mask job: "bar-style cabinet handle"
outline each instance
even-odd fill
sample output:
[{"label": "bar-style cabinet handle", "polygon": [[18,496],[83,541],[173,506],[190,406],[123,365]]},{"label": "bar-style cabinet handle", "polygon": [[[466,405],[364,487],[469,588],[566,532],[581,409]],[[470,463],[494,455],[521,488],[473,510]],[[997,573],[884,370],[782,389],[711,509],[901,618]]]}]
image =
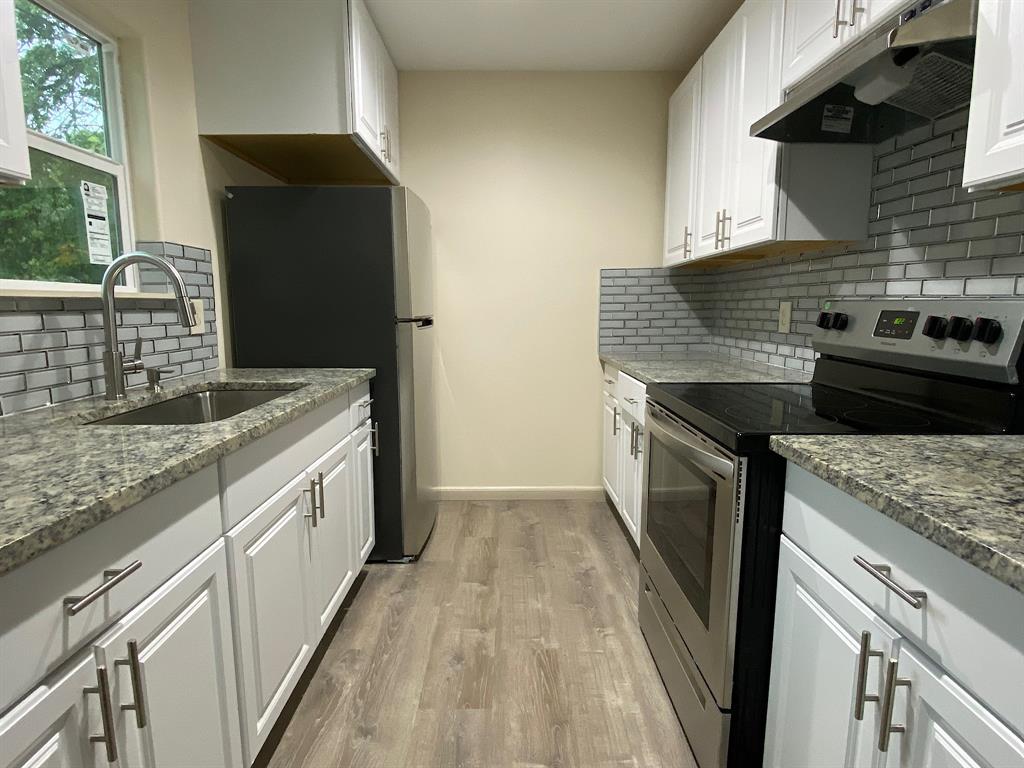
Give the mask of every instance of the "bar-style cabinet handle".
[{"label": "bar-style cabinet handle", "polygon": [[324,477],[323,472],[318,472],[317,483],[319,487],[320,500],[319,505],[319,510],[320,518],[324,520],[325,513]]},{"label": "bar-style cabinet handle", "polygon": [[869,671],[870,658],[884,658],[884,653],[879,650],[871,650],[871,632],[862,630],[857,663],[857,674],[854,718],[859,721],[863,720],[865,702],[879,702],[878,694],[867,694],[866,690]]},{"label": "bar-style cabinet handle", "polygon": [[303,517],[311,519],[313,528],[318,527],[317,504],[317,490],[316,479],[309,479],[310,487],[303,492],[310,494],[310,512],[304,513]]},{"label": "bar-style cabinet handle", "polygon": [[115,659],[115,667],[128,666],[130,674],[133,696],[133,704],[120,704],[121,710],[135,712],[136,723],[138,728],[145,728],[147,724],[147,717],[144,692],[141,675],[141,666],[137,641],[133,639],[127,642],[128,659]]},{"label": "bar-style cabinet handle", "polygon": [[613,436],[617,435],[618,431],[618,409],[616,405],[613,409]]},{"label": "bar-style cabinet handle", "polygon": [[898,660],[890,658],[887,664],[887,671],[883,688],[881,707],[880,727],[878,743],[878,749],[882,752],[887,752],[889,747],[891,733],[906,733],[906,725],[902,724],[893,725],[892,721],[896,687],[905,687],[910,688],[912,682],[908,679],[898,677]]},{"label": "bar-style cabinet handle", "polygon": [[119,569],[104,570],[104,582],[84,596],[66,596],[63,601],[65,613],[70,616],[75,616],[128,577],[142,566],[142,560],[135,560],[126,567]]},{"label": "bar-style cabinet handle", "polygon": [[94,694],[99,695],[102,730],[101,735],[89,735],[89,741],[93,743],[104,743],[107,761],[113,763],[117,761],[118,756],[113,713],[108,675],[106,666],[101,665],[96,667],[97,685],[83,689],[84,694]]},{"label": "bar-style cabinet handle", "polygon": [[900,585],[891,578],[891,567],[884,564],[871,564],[861,556],[857,555],[853,558],[855,563],[866,571],[899,597],[915,609],[921,609],[927,598],[927,592],[912,590],[907,590]]}]

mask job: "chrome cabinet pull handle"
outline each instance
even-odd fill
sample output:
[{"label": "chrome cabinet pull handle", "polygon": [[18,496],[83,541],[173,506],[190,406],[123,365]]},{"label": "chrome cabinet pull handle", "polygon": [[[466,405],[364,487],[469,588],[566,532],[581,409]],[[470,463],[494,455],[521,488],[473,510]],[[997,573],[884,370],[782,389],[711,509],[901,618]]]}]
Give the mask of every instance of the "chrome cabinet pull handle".
[{"label": "chrome cabinet pull handle", "polygon": [[373,438],[372,441],[372,448],[374,455],[379,457],[380,453],[379,436],[379,424],[374,424],[370,429]]},{"label": "chrome cabinet pull handle", "polygon": [[833,39],[837,39],[839,36],[839,29],[842,23],[840,19],[841,11],[840,4],[841,6],[841,0],[836,0],[832,35]]},{"label": "chrome cabinet pull handle", "polygon": [[720,242],[721,216],[721,212],[716,210],[716,217],[715,234],[714,247],[716,250],[719,248]]},{"label": "chrome cabinet pull handle", "polygon": [[642,452],[641,448],[641,444],[643,433],[642,429],[639,424],[634,425],[635,430],[634,447],[634,459],[638,461]]},{"label": "chrome cabinet pull handle", "polygon": [[141,676],[141,667],[138,649],[138,644],[136,640],[129,640],[127,644],[128,658],[115,660],[115,667],[128,666],[131,680],[133,695],[133,704],[120,704],[121,711],[135,711],[137,727],[141,729],[146,727],[147,721],[144,692]]},{"label": "chrome cabinet pull handle", "polygon": [[370,398],[364,402],[359,403],[359,409],[370,409],[374,401],[374,398]]},{"label": "chrome cabinet pull handle", "polygon": [[691,248],[690,246],[691,234],[687,225],[684,229],[684,247],[683,254],[684,258],[688,258],[691,253]]},{"label": "chrome cabinet pull handle", "polygon": [[618,409],[616,405],[613,409],[613,436],[618,435]]},{"label": "chrome cabinet pull handle", "polygon": [[319,506],[320,519],[324,519],[325,515],[325,505],[324,482],[323,472],[318,472],[318,476],[317,483],[319,486],[320,501]]},{"label": "chrome cabinet pull handle", "polygon": [[887,753],[889,746],[891,733],[906,733],[906,725],[902,724],[893,725],[892,721],[896,687],[905,687],[910,688],[912,682],[908,679],[898,677],[898,660],[891,657],[887,663],[887,672],[884,685],[881,704],[881,719],[878,746],[879,751]]},{"label": "chrome cabinet pull handle", "polygon": [[909,590],[905,589],[891,578],[891,567],[884,564],[871,564],[861,556],[857,555],[853,557],[854,562],[915,609],[921,609],[927,598],[927,593],[923,591]]},{"label": "chrome cabinet pull handle", "polygon": [[380,152],[382,159],[386,159],[387,155],[386,148],[386,131],[382,129],[380,132]]},{"label": "chrome cabinet pull handle", "polygon": [[854,718],[859,721],[863,720],[865,702],[879,702],[878,694],[867,694],[866,690],[870,659],[875,657],[880,658],[884,657],[884,653],[879,650],[871,650],[871,632],[862,630],[857,663],[857,677]]},{"label": "chrome cabinet pull handle", "polygon": [[135,560],[124,568],[105,570],[103,575],[104,582],[84,596],[66,596],[63,601],[65,613],[70,616],[75,616],[128,577],[142,566],[142,560]]},{"label": "chrome cabinet pull handle", "polygon": [[721,239],[723,249],[726,245],[726,241],[730,240],[731,236],[727,234],[727,230],[726,223],[732,221],[731,216],[728,215],[727,209],[723,209],[721,223],[722,234]]},{"label": "chrome cabinet pull handle", "polygon": [[631,423],[630,428],[631,428],[630,445],[629,452],[630,450],[630,456],[633,457],[635,456],[635,441],[636,433],[635,424]]},{"label": "chrome cabinet pull handle", "polygon": [[636,398],[632,398],[626,397],[624,400],[634,405],[636,405],[638,402]]},{"label": "chrome cabinet pull handle", "polygon": [[313,528],[318,527],[317,510],[317,494],[316,479],[310,479],[308,489],[304,489],[304,493],[308,493],[310,496],[310,512],[303,514],[303,517],[311,519]]},{"label": "chrome cabinet pull handle", "polygon": [[114,764],[118,758],[118,753],[115,732],[113,711],[111,701],[109,681],[106,667],[101,665],[96,667],[97,681],[97,686],[83,688],[84,694],[95,694],[99,695],[102,729],[102,735],[89,735],[89,741],[93,743],[104,743],[107,761]]}]

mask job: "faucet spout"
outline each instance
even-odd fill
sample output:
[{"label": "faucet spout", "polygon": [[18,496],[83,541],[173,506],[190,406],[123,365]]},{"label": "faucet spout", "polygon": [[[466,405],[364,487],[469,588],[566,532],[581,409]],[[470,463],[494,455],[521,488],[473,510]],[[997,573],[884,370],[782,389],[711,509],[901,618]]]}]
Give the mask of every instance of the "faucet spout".
[{"label": "faucet spout", "polygon": [[[134,251],[125,253],[110,264],[104,274],[101,289],[102,310],[104,329],[104,368],[107,400],[123,399],[126,395],[125,382],[126,362],[119,348],[115,309],[115,284],[118,278],[128,267],[138,264],[144,264],[159,269],[168,277],[176,299],[179,321],[184,328],[196,327],[197,321],[194,306],[187,297],[185,284],[180,274],[171,263],[162,258],[141,252]],[[140,360],[128,360],[128,372],[140,372],[144,367]]]}]

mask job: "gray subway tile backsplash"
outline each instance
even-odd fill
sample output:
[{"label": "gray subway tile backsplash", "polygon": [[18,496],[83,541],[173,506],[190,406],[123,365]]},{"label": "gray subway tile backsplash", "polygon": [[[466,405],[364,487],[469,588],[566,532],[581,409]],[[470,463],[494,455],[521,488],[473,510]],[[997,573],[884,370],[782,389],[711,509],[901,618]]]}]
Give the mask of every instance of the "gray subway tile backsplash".
[{"label": "gray subway tile backsplash", "polygon": [[[699,270],[656,268],[602,270],[599,348],[607,352],[663,354],[690,350],[711,351],[786,367],[813,370],[814,356],[810,343],[814,319],[823,301],[838,297],[870,298],[983,296],[997,298],[1024,294],[1024,192],[969,191],[960,187],[967,115],[965,110],[882,143],[875,147],[875,172],[869,221],[871,235],[863,242],[814,252],[763,259],[749,265]],[[793,301],[791,333],[777,333],[778,307],[781,300]],[[642,295],[641,287],[658,291],[658,297]]]},{"label": "gray subway tile backsplash", "polygon": [[[104,391],[102,366],[103,336],[99,298],[5,298],[0,299],[0,411],[1,415],[96,394]],[[172,258],[184,277],[189,297],[203,299],[205,327],[201,335],[190,335],[178,325],[174,300],[118,298],[119,339],[131,354],[136,339],[142,338],[142,352],[147,365],[166,365],[174,370],[171,377],[217,367],[216,313],[213,292],[212,255],[209,251],[171,243],[149,241],[136,244],[140,251]],[[143,289],[167,292],[167,283],[161,274],[143,274]],[[129,378],[132,385],[145,382],[144,373]]]}]

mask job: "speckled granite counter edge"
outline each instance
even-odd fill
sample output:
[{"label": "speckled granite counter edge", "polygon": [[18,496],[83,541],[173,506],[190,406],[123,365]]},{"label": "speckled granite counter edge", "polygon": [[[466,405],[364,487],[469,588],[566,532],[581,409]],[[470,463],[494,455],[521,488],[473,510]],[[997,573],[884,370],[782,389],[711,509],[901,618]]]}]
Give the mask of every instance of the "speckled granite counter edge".
[{"label": "speckled granite counter edge", "polygon": [[[253,425],[177,461],[156,466],[154,472],[127,486],[116,488],[27,531],[22,535],[5,542],[0,547],[0,577],[5,574],[121,513],[157,493],[213,464],[222,457],[246,446],[275,430],[298,419],[375,377],[375,369],[348,369],[349,377],[335,383],[303,382],[296,390],[311,389],[307,397]],[[187,385],[174,392],[175,396],[199,389],[203,386],[201,382]],[[258,389],[263,382],[251,381]],[[301,374],[293,378],[301,381]]]},{"label": "speckled granite counter edge", "polygon": [[715,375],[691,379],[695,381],[703,379],[709,383],[720,380],[731,382],[745,381],[750,382],[762,380],[766,382],[785,381],[796,383],[810,381],[811,374],[798,370],[751,361],[707,351],[701,351],[661,357],[627,359],[608,353],[598,353],[599,361],[619,370],[647,385],[671,381],[676,377],[653,378],[644,371],[644,367],[654,364],[665,364],[669,363],[681,366],[698,365],[702,362],[731,367],[744,375],[739,377]]},{"label": "speckled granite counter edge", "polygon": [[833,466],[819,456],[807,452],[791,444],[786,436],[772,436],[770,443],[771,450],[788,460],[946,550],[952,554],[1020,592],[1024,593],[1024,564],[1009,557],[974,539],[969,535],[954,529],[922,511],[913,507],[885,492],[881,491]]}]

